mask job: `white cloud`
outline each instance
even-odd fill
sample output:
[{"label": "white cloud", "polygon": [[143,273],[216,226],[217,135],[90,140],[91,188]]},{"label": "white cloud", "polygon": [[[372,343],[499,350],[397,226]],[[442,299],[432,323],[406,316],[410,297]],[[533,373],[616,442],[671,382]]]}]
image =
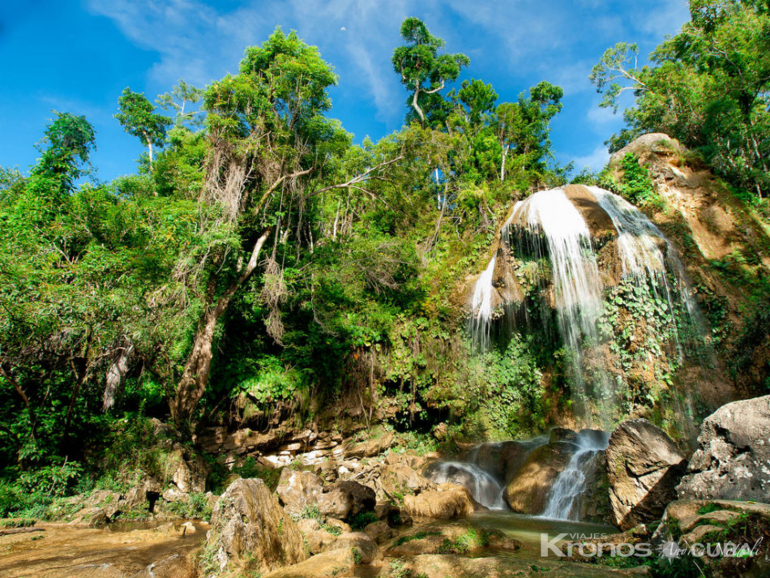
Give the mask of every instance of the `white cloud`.
[{"label": "white cloud", "polygon": [[599,171],[606,165],[610,157],[608,150],[603,144],[595,148],[590,154],[574,158],[574,165],[576,170],[579,171],[588,166],[593,171]]},{"label": "white cloud", "polygon": [[619,111],[616,115],[611,108],[602,108],[597,105],[590,108],[586,116],[589,122],[594,125],[605,125],[622,123],[622,115]]},{"label": "white cloud", "polygon": [[[399,25],[406,16],[416,15],[428,22],[433,33],[445,39],[449,49],[473,55],[477,70],[496,70],[499,77],[516,78],[523,89],[528,81],[546,79],[563,87],[567,96],[592,90],[587,77],[596,57],[589,56],[597,43],[608,46],[621,39],[659,41],[665,32],[674,32],[686,17],[683,0],[582,0],[578,2],[530,0],[502,2],[498,0],[388,0],[329,0],[325,2],[304,0],[246,0],[233,9],[230,3],[205,4],[203,0],[86,0],[91,11],[112,19],[124,35],[140,47],[157,53],[157,61],[148,72],[149,89],[165,91],[180,78],[202,86],[228,72],[235,72],[245,46],[260,44],[279,23],[285,30],[296,29],[304,40],[319,47],[325,59],[334,64],[341,79],[340,91],[351,101],[359,100],[375,106],[377,119],[394,126],[403,118],[405,93],[389,63],[393,48],[399,43]],[[590,118],[591,122],[598,123],[601,117]]]}]

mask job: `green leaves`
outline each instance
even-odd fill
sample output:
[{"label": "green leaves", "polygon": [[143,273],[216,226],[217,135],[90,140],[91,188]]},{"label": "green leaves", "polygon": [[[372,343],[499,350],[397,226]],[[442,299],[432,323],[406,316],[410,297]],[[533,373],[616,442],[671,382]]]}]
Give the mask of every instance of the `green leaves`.
[{"label": "green leaves", "polygon": [[154,112],[155,107],[143,94],[134,92],[127,86],[119,99],[119,112],[114,116],[129,134],[139,138],[151,149],[151,145],[160,146],[164,144],[167,128],[173,124],[173,120]]},{"label": "green leaves", "polygon": [[401,36],[407,44],[396,48],[392,58],[394,69],[401,77],[401,81],[412,94],[411,106],[422,124],[425,124],[426,116],[431,111],[423,107],[440,108],[443,100],[435,96],[447,83],[455,81],[458,77],[462,68],[470,64],[470,60],[465,54],[438,54],[438,50],[444,46],[444,41],[431,35],[423,22],[417,18],[406,18],[401,27]]}]

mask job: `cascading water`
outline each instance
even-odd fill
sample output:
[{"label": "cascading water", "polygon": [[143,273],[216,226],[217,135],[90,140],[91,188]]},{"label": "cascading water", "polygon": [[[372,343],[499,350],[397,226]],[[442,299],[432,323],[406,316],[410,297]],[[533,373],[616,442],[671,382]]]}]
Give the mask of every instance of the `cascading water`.
[{"label": "cascading water", "polygon": [[[521,267],[526,260],[537,269],[545,258],[549,262],[553,298],[547,299],[548,289],[544,284],[541,292],[547,308],[553,308],[561,341],[566,347],[570,363],[575,414],[586,423],[608,425],[619,404],[618,378],[610,376],[603,361],[603,340],[608,333],[599,331],[599,322],[606,307],[603,301],[605,286],[597,260],[597,250],[592,244],[592,232],[585,217],[593,211],[593,227],[597,219],[606,221],[607,233],[615,241],[620,280],[630,279],[643,295],[648,287],[652,295],[668,306],[661,309],[668,319],[680,358],[682,354],[674,316],[675,307],[681,306],[692,317],[693,306],[688,297],[682,268],[673,249],[659,229],[642,213],[631,204],[614,194],[596,187],[570,187],[539,192],[516,204],[501,230],[500,247],[509,249],[512,268]],[[474,344],[483,348],[489,347],[490,326],[503,316],[495,308],[505,303],[499,290],[495,295],[495,270],[507,265],[499,260],[504,253],[499,249],[475,285],[472,302],[472,332]],[[540,272],[541,281],[549,275]],[[668,279],[676,281],[673,287]]]},{"label": "cascading water", "polygon": [[489,334],[493,309],[492,305],[493,279],[497,256],[495,255],[479,278],[475,286],[472,298],[472,310],[475,312],[470,321],[474,345],[483,350],[487,348],[489,339]]},{"label": "cascading water", "polygon": [[610,436],[599,432],[590,432],[590,436],[581,432],[577,439],[577,448],[566,467],[557,477],[551,489],[545,509],[541,517],[551,519],[571,520],[575,521],[580,519],[580,501],[587,489],[589,467],[597,452],[605,450]]},{"label": "cascading water", "polygon": [[436,483],[443,483],[447,482],[458,483],[466,487],[477,502],[490,509],[505,509],[506,505],[503,498],[503,489],[496,479],[477,465],[472,463],[453,461],[441,462],[435,465],[430,475],[430,479]]}]

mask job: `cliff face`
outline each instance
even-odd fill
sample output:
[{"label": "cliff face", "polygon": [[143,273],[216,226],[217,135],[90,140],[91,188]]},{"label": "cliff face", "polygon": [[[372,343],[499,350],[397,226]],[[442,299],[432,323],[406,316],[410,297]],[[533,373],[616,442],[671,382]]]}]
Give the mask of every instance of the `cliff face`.
[{"label": "cliff face", "polygon": [[767,303],[767,285],[770,278],[770,219],[759,210],[748,206],[706,167],[698,157],[664,134],[656,133],[642,136],[611,157],[610,169],[617,178],[622,178],[621,158],[632,152],[648,169],[661,202],[644,210],[678,249],[705,320],[711,331],[717,373],[712,375],[712,391],[703,386],[707,398],[718,405],[737,398],[752,395],[766,387],[770,357],[770,345],[765,332],[750,336],[761,302]]}]

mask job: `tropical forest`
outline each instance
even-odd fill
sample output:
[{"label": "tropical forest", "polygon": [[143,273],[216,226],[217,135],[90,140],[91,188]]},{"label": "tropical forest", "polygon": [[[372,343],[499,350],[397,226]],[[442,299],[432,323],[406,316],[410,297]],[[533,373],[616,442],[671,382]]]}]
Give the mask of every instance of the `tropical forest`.
[{"label": "tropical forest", "polygon": [[319,49],[282,25],[245,47],[230,72],[205,85],[182,79],[159,95],[126,88],[111,93],[109,123],[135,146],[134,171],[107,179],[94,178],[100,137],[90,116],[58,108],[12,139],[15,147],[37,148],[30,167],[0,161],[0,577],[310,578],[343,577],[442,578],[493,576],[709,578],[770,575],[770,3],[765,0],[688,0],[686,22],[647,53],[631,38],[591,55],[590,79],[598,114],[617,114],[619,130],[604,134],[607,156],[594,167],[564,160],[553,142],[553,126],[569,111],[559,77],[500,91],[474,71],[474,59],[437,35],[429,18],[401,18],[381,78],[400,99],[400,128],[375,139],[347,131],[331,101],[341,79]]}]

